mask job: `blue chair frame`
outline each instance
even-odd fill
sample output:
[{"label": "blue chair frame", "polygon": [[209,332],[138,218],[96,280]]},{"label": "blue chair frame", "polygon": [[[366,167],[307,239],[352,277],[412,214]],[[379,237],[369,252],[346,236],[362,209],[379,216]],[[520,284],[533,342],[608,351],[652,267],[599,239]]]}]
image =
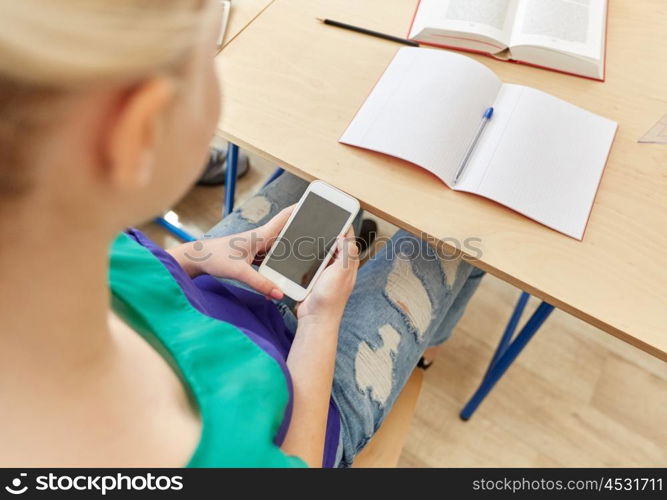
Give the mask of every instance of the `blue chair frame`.
[{"label": "blue chair frame", "polygon": [[196,240],[196,238],[180,227],[173,224],[168,221],[163,217],[159,217],[154,220],[154,222],[162,227],[179,239],[185,242],[190,242]]},{"label": "blue chair frame", "polygon": [[[522,292],[483,378],[478,388],[459,414],[460,418],[465,421],[469,419],[489,393],[544,323],[554,309],[552,305],[542,302],[517,335],[513,337],[530,296],[527,292]],[[223,217],[228,215],[234,210],[234,199],[236,186],[239,149],[237,145],[229,143],[227,155],[227,167],[225,183],[225,194],[223,212]],[[195,237],[161,217],[154,221],[183,241],[194,241]],[[270,177],[264,185],[269,184],[283,173],[284,169],[278,168]]]}]

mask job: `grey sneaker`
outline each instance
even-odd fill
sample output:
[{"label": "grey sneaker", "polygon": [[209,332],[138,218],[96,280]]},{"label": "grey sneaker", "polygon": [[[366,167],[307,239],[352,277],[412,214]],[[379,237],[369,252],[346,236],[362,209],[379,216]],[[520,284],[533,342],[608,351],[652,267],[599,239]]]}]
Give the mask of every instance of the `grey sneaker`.
[{"label": "grey sneaker", "polygon": [[[227,169],[227,163],[226,161],[227,149],[212,147],[210,150],[209,160],[203,173],[197,183],[198,185],[209,186],[223,185],[225,181]],[[237,179],[242,177],[249,171],[249,163],[248,156],[241,151],[239,151],[237,171]]]}]

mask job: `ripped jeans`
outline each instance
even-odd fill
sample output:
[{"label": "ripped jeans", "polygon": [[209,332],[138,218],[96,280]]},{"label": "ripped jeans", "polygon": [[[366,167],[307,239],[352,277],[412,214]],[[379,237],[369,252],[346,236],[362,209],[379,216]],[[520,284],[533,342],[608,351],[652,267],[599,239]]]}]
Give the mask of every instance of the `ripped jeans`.
[{"label": "ripped jeans", "polygon": [[[440,258],[433,247],[419,238],[400,229],[376,255],[360,267],[355,286],[344,312],[338,343],[332,395],[341,416],[341,430],[336,462],[339,467],[348,467],[381,425],[427,347],[438,345],[446,340],[461,317],[468,302],[485,274],[462,259]],[[289,173],[285,173],[210,230],[207,237],[218,237],[248,230],[265,223],[282,209],[297,202],[307,187],[308,183]],[[288,305],[278,304],[285,322],[292,332],[296,333],[297,319]]]}]

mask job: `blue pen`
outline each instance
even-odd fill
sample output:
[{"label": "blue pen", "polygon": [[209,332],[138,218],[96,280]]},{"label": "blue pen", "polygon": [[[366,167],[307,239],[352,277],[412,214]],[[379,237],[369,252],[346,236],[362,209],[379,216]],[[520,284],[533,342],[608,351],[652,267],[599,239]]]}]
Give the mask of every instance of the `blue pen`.
[{"label": "blue pen", "polygon": [[483,116],[482,121],[474,137],[470,143],[462,160],[456,173],[454,181],[454,185],[456,185],[468,162],[477,143],[487,124],[492,117],[494,112],[494,107],[489,107],[485,112]]}]

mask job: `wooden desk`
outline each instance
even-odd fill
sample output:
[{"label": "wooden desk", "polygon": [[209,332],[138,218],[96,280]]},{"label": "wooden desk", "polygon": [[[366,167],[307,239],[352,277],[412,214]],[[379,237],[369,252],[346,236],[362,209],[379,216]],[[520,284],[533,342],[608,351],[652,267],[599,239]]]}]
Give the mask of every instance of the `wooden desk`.
[{"label": "wooden desk", "polygon": [[405,162],[341,145],[337,141],[395,53],[399,45],[319,24],[315,17],[327,17],[398,35],[405,35],[417,0],[276,0],[225,49],[218,62],[223,92],[223,116],[218,130],[223,137],[306,178],[320,178],[359,198],[365,208],[416,234],[423,233],[451,242],[480,237],[483,255],[475,264],[524,290],[660,358],[667,360],[667,146],[642,144],[636,142],[667,110],[667,4],[661,0],[610,0],[610,11],[606,84],[476,56],[506,81],[533,86],[619,122],[620,127],[583,242],[573,240],[485,199],[449,190],[431,175]]},{"label": "wooden desk", "polygon": [[273,0],[232,0],[232,5],[230,15],[229,22],[222,45],[223,49],[229,43],[259,15],[261,14],[266,7],[271,4]]}]

